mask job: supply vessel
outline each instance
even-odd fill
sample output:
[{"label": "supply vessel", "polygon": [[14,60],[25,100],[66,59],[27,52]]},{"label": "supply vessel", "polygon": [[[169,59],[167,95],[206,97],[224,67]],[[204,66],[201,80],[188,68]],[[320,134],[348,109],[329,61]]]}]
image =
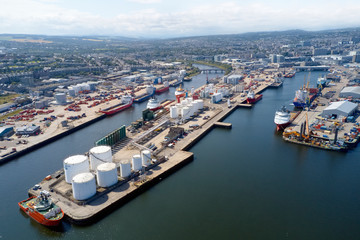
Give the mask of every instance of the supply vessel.
[{"label": "supply vessel", "polygon": [[107,115],[112,115],[119,112],[132,106],[133,102],[133,97],[129,95],[123,95],[122,98],[121,103],[110,107],[102,110],[99,111]]},{"label": "supply vessel", "polygon": [[260,100],[261,100],[263,95],[261,94],[255,94],[254,91],[250,89],[247,95],[247,99],[246,99],[248,104],[253,104]]},{"label": "supply vessel", "polygon": [[54,204],[50,198],[50,194],[46,191],[41,191],[39,197],[33,196],[18,203],[20,209],[24,211],[28,215],[36,221],[41,224],[47,226],[55,226],[59,225],[61,221],[64,216],[64,212],[61,208]]},{"label": "supply vessel", "polygon": [[152,98],[148,101],[147,105],[147,109],[152,110],[150,111],[155,111],[162,108],[162,106],[159,101],[156,98]]}]

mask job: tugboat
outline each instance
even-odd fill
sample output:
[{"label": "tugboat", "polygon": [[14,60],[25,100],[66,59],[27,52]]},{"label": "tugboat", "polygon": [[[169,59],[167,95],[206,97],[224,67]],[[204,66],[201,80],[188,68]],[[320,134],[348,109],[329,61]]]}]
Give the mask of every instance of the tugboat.
[{"label": "tugboat", "polygon": [[61,221],[64,216],[64,213],[62,209],[53,203],[51,199],[49,198],[50,194],[46,191],[41,191],[38,197],[33,196],[29,198],[18,203],[19,207],[28,215],[36,221],[41,224],[47,226],[55,226],[59,225]]},{"label": "tugboat", "polygon": [[162,107],[159,101],[155,98],[151,98],[148,102],[147,105],[147,109],[152,110],[150,111],[155,111],[162,108]]}]

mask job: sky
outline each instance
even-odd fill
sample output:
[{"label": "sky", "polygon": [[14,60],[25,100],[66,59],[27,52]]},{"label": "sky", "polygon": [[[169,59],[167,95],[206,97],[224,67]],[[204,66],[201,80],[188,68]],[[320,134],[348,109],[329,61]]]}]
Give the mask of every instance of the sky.
[{"label": "sky", "polygon": [[310,30],[321,30],[354,27],[360,27],[360,0],[239,0],[235,1],[221,0],[91,0],[0,0],[0,33],[26,34],[65,35],[103,35],[132,37],[161,38],[223,34],[234,34],[247,32],[270,31],[278,31],[295,29]]}]

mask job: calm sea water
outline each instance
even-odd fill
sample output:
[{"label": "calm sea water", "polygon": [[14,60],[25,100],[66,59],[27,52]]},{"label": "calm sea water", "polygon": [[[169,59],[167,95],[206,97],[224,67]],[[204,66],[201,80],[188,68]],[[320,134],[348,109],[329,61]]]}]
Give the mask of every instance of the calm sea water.
[{"label": "calm sea water", "polygon": [[[223,121],[234,124],[231,130],[215,129],[191,149],[195,156],[195,160],[146,192],[91,226],[81,227],[64,222],[61,228],[54,231],[38,224],[19,211],[17,202],[26,198],[28,189],[47,175],[61,168],[63,159],[71,155],[85,152],[94,146],[95,141],[123,124],[127,125],[140,117],[146,103],[139,104],[113,117],[105,119],[73,134],[0,167],[0,187],[2,194],[0,201],[0,238],[5,239],[96,239],[100,238],[107,239],[360,239],[360,148],[346,153],[329,152],[286,143],[275,132],[274,113],[281,105],[290,103],[295,91],[303,84],[304,73],[298,73],[294,79],[286,79],[282,88],[265,90],[262,100],[251,109],[239,109]],[[198,87],[205,83],[207,75],[199,75],[190,82],[185,84],[185,88]],[[170,92],[160,95],[160,99],[173,98],[174,87]],[[311,78],[314,83],[318,76],[316,72]]]}]

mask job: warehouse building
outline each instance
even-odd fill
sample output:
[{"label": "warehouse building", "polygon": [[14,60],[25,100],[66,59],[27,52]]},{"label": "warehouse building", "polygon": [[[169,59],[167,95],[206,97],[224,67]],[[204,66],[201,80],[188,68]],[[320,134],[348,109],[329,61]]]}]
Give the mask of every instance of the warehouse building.
[{"label": "warehouse building", "polygon": [[337,118],[341,116],[348,117],[348,116],[353,114],[357,109],[359,105],[348,101],[338,101],[340,102],[335,102],[331,103],[328,107],[323,110],[322,116],[327,118],[331,118],[333,117]]},{"label": "warehouse building", "polygon": [[14,130],[13,127],[0,127],[0,139],[3,140],[5,138],[9,137],[14,134]]},{"label": "warehouse building", "polygon": [[354,87],[346,87],[340,92],[339,97],[343,97],[345,98],[349,97],[356,98],[360,98],[360,87],[358,86]]}]

